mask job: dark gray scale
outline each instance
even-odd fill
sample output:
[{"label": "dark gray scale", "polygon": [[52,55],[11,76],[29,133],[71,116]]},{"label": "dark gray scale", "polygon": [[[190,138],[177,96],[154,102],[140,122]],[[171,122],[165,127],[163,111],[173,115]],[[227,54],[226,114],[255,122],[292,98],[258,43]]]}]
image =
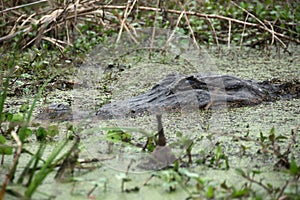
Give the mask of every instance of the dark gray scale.
[{"label": "dark gray scale", "polygon": [[[196,74],[185,76],[176,74],[172,74],[153,86],[152,89],[147,92],[129,99],[117,101],[112,103],[106,104],[97,110],[96,115],[99,119],[106,119],[130,117],[137,117],[142,115],[155,114],[158,112],[178,112],[185,110],[206,109],[225,106],[232,107],[236,107],[256,105],[265,101],[273,101],[283,99],[300,98],[300,84],[299,80],[295,80],[288,82],[281,82],[276,79],[268,81],[258,82],[250,80],[243,80],[233,76],[225,75],[210,75]],[[51,104],[48,108],[44,109],[38,116],[39,119],[68,120],[73,120],[72,110],[69,105],[61,104]],[[79,113],[74,115],[76,119],[89,116]]]},{"label": "dark gray scale", "polygon": [[180,111],[189,108],[192,110],[196,108],[199,109],[207,109],[211,107],[221,106],[225,105],[231,107],[236,107],[256,105],[265,101],[273,101],[285,98],[299,98],[300,94],[300,85],[299,80],[283,83],[279,82],[275,83],[271,81],[258,82],[250,80],[243,80],[233,76],[227,75],[209,75],[197,74],[185,76],[181,75],[172,74],[153,86],[151,90],[145,93],[127,100],[119,101],[105,105],[98,110],[96,114],[99,118],[107,119],[123,117],[133,117],[148,114],[155,114],[157,110],[164,111]]}]

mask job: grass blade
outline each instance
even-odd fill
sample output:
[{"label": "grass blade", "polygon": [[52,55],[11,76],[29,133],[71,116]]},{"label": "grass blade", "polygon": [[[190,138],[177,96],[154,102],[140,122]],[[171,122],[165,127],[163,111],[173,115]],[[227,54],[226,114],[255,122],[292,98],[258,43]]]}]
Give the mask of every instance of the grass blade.
[{"label": "grass blade", "polygon": [[54,160],[67,144],[68,140],[64,140],[66,141],[60,143],[52,152],[48,159],[47,159],[45,163],[42,167],[40,171],[36,174],[34,178],[30,184],[28,188],[25,192],[25,197],[27,198],[31,198],[31,197],[36,190],[39,185],[41,185],[41,184],[47,176],[53,169],[56,166],[52,164]]}]

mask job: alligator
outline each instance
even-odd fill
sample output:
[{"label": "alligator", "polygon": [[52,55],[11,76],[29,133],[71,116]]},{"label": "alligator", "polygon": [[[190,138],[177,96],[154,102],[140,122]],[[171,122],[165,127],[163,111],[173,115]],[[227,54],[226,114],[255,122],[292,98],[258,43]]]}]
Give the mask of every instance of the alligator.
[{"label": "alligator", "polygon": [[[108,119],[128,117],[135,117],[147,114],[155,114],[163,112],[167,112],[187,110],[204,109],[216,108],[224,106],[231,107],[239,107],[256,105],[266,101],[274,101],[283,99],[300,98],[300,84],[299,80],[294,80],[287,82],[283,82],[277,79],[274,79],[260,82],[251,80],[245,80],[229,75],[211,75],[197,74],[187,75],[171,74],[155,85],[147,92],[128,99],[115,101],[104,105],[96,111],[96,117],[100,119]],[[71,113],[69,106],[57,105],[47,109],[48,114],[42,114],[40,118],[46,118],[47,115],[54,120],[56,116],[61,119],[65,118],[69,120],[72,118],[67,112]]]},{"label": "alligator", "polygon": [[288,82],[282,82],[275,79],[268,81],[257,82],[250,80],[245,80],[229,75],[211,75],[195,74],[186,76],[177,74],[170,74],[164,79],[152,87],[152,89],[145,93],[126,100],[113,102],[105,105],[98,109],[96,115],[101,118],[107,119],[123,117],[133,117],[148,114],[154,114],[162,112],[214,108],[222,106],[234,107],[238,107],[256,105],[266,101],[274,101],[282,99],[299,98],[300,94],[300,84],[299,80],[295,80]]}]

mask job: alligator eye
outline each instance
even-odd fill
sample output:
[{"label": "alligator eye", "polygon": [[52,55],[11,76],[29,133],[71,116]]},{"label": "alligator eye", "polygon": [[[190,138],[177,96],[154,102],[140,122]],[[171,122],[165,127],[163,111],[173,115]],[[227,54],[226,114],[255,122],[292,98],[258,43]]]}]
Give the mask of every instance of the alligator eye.
[{"label": "alligator eye", "polygon": [[66,110],[68,108],[63,104],[58,104],[56,109],[59,110]]}]

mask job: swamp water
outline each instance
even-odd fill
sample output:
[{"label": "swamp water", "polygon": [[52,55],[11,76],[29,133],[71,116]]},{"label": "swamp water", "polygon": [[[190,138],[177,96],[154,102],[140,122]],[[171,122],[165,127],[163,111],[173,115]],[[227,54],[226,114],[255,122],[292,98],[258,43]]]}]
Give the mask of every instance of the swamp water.
[{"label": "swamp water", "polygon": [[[197,174],[206,182],[204,187],[207,191],[208,185],[215,188],[216,197],[225,197],[229,195],[219,186],[225,181],[228,186],[233,186],[238,190],[247,181],[234,170],[239,167],[245,171],[259,170],[261,174],[257,175],[256,180],[262,178],[265,183],[269,183],[276,187],[282,186],[289,178],[286,173],[274,170],[274,166],[278,159],[271,153],[261,153],[260,132],[268,138],[270,130],[274,127],[276,136],[283,136],[278,144],[284,152],[291,137],[291,130],[300,124],[300,98],[273,102],[266,102],[256,106],[237,108],[214,108],[204,111],[187,111],[183,109],[181,113],[163,113],[163,124],[168,143],[175,155],[182,157],[185,153],[182,140],[189,139],[193,141],[192,154],[193,163],[186,169]],[[47,198],[47,195],[53,195],[57,199],[86,199],[89,192],[97,183],[98,187],[90,194],[94,199],[184,199],[188,197],[190,192],[196,191],[196,183],[193,179],[186,186],[178,179],[175,192],[168,192],[170,181],[166,180],[168,175],[162,171],[157,173],[163,178],[152,178],[146,186],[142,186],[150,177],[153,171],[140,169],[137,164],[150,154],[142,152],[140,148],[133,145],[116,143],[112,145],[107,142],[102,127],[129,127],[140,128],[150,133],[155,133],[157,124],[154,116],[143,116],[135,118],[105,120],[85,120],[74,122],[84,130],[81,132],[80,159],[86,159],[99,158],[104,160],[95,164],[95,169],[85,173],[81,170],[75,170],[76,182],[60,183],[55,181],[53,173],[44,181],[33,198],[36,199]],[[131,67],[121,72],[116,80],[107,85],[112,92],[111,101],[132,97],[148,90],[156,83],[170,73],[181,73],[185,74],[198,73],[207,73],[228,74],[244,79],[250,79],[260,81],[273,78],[284,80],[300,79],[300,49],[296,46],[292,56],[282,54],[281,56],[267,57],[264,53],[253,50],[232,50],[224,52],[211,50],[209,60],[204,59],[196,62],[197,66],[187,64],[183,61],[169,60],[163,62],[136,61],[137,57],[124,61]],[[79,87],[75,93],[85,92],[85,98],[73,99],[78,102],[76,106],[93,109],[97,107],[95,102],[99,99],[99,91],[97,91],[97,81],[85,90]],[[56,92],[48,96],[56,103],[58,98],[62,102],[71,96],[74,98],[74,91]],[[140,188],[138,192],[121,192],[121,177],[128,170],[128,176],[131,180],[125,183],[125,189]],[[147,141],[145,135],[136,131],[132,136],[132,143],[143,144]],[[291,154],[298,165],[300,162],[300,147],[297,143],[291,147]],[[227,155],[229,170],[224,159],[212,160],[219,148],[222,154]],[[33,153],[38,147],[38,143],[31,142],[26,145]],[[266,196],[266,191],[254,184],[258,195]],[[7,171],[11,163],[11,159],[5,159],[4,168]],[[27,160],[21,157],[19,167],[26,165]],[[64,131],[55,139],[59,140],[65,137]],[[56,142],[49,146],[49,153]],[[1,183],[5,172],[1,172]],[[299,143],[299,132],[297,132],[297,140]],[[64,127],[66,122],[59,126]]]}]

